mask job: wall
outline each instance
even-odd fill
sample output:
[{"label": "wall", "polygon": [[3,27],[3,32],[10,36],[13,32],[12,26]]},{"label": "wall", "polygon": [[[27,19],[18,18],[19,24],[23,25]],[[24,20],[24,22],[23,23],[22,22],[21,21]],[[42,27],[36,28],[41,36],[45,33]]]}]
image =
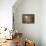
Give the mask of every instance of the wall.
[{"label": "wall", "polygon": [[41,37],[42,39],[41,38],[42,42],[42,46],[46,46],[46,0],[42,0],[41,3]]},{"label": "wall", "polygon": [[[18,32],[22,32],[25,39],[26,38],[31,39],[35,41],[36,45],[37,46],[41,46],[41,33],[40,35],[41,31],[40,21],[41,9],[41,1],[39,0],[24,0],[20,3],[21,4],[16,7],[18,8],[14,7],[13,6],[13,10],[15,22],[14,21],[15,25],[15,29],[19,30],[18,31]],[[24,13],[29,14],[35,14],[35,24],[22,24],[22,14],[26,14]],[[16,6],[15,4],[14,6]]]},{"label": "wall", "polygon": [[12,8],[13,4],[17,1],[15,0],[0,0],[0,27],[6,27],[10,29],[12,28]]}]

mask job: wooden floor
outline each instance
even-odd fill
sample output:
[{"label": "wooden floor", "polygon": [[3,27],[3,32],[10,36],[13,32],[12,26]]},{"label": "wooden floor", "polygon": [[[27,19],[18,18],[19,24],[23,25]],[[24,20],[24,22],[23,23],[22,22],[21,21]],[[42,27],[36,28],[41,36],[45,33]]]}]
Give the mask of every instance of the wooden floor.
[{"label": "wooden floor", "polygon": [[1,45],[0,46],[16,46],[15,43],[15,39],[11,40],[6,40],[6,42],[5,42]]}]

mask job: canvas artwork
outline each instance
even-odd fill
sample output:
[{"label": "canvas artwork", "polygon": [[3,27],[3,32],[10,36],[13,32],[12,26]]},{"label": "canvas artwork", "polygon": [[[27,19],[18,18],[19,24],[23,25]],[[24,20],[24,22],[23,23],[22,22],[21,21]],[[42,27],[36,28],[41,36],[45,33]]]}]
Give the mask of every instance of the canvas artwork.
[{"label": "canvas artwork", "polygon": [[22,23],[25,24],[34,24],[35,20],[33,19],[35,19],[34,14],[23,14],[22,17]]}]

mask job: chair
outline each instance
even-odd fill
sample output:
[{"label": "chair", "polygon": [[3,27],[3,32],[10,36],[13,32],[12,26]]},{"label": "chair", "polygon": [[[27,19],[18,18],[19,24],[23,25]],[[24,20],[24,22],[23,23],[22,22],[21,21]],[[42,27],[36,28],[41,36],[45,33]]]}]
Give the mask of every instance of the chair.
[{"label": "chair", "polygon": [[14,39],[15,39],[16,46],[21,46],[22,44],[22,33],[15,33]]},{"label": "chair", "polygon": [[35,43],[31,40],[26,40],[25,42],[25,46],[35,46]]}]

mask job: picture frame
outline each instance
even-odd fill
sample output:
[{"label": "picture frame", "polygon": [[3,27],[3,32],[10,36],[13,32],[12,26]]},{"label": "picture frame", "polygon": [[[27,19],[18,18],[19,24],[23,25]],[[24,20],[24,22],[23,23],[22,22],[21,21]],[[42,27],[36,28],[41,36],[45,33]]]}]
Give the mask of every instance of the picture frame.
[{"label": "picture frame", "polygon": [[34,24],[35,20],[35,18],[34,14],[23,14],[22,17],[22,23],[25,24]]}]

